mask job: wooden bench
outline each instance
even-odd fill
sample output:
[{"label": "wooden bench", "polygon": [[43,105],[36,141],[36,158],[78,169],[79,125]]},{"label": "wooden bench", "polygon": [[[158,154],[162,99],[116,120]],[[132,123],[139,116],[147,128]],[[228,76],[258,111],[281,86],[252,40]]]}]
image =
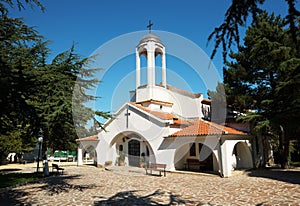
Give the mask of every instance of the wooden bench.
[{"label": "wooden bench", "polygon": [[187,166],[188,170],[190,170],[196,167],[198,169],[199,167],[199,170],[202,170],[202,166],[203,168],[206,164],[207,163],[206,160],[202,161],[201,161],[198,159],[187,159]]},{"label": "wooden bench", "polygon": [[146,168],[146,174],[148,174],[148,170],[150,170],[150,174],[152,174],[152,171],[159,171],[159,175],[161,176],[161,172],[165,173],[164,174],[165,177],[166,175],[166,169],[165,171],[166,167],[166,164],[160,164],[154,163],[150,163],[149,167],[147,168],[146,166],[145,170]]},{"label": "wooden bench", "polygon": [[57,172],[59,175],[59,171],[61,171],[62,176],[63,174],[64,168],[60,167],[56,164],[52,164],[52,173],[55,168]]}]

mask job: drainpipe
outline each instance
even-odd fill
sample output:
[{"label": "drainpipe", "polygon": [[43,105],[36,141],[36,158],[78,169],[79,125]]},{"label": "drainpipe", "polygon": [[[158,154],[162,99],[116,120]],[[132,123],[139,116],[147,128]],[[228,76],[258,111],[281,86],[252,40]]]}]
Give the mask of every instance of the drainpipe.
[{"label": "drainpipe", "polygon": [[222,154],[222,152],[221,145],[222,141],[220,136],[219,139],[219,148],[220,162],[220,176],[223,177],[224,177],[223,170]]}]

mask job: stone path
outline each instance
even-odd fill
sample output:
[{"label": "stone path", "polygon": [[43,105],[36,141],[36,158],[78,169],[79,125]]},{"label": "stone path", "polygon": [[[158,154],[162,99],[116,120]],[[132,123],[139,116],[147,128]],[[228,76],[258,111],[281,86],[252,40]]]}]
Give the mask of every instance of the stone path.
[{"label": "stone path", "polygon": [[108,170],[96,168],[92,166],[70,166],[65,168],[65,175],[50,177],[35,183],[31,183],[0,192],[0,205],[90,205],[300,205],[300,171],[264,170],[257,170],[246,173],[236,173],[232,178],[223,178],[213,175],[200,175],[169,173],[164,177],[145,175],[139,170],[125,169],[112,169]]}]

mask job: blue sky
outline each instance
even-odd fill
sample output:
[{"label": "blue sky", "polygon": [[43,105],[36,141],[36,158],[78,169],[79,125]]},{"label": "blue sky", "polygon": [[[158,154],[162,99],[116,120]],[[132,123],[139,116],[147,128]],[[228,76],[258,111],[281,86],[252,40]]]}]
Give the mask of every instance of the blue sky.
[{"label": "blue sky", "polygon": [[[11,15],[17,17],[23,17],[27,25],[35,27],[38,32],[51,42],[49,46],[52,52],[49,58],[53,58],[57,54],[70,48],[74,41],[76,52],[85,57],[89,56],[99,47],[117,37],[128,33],[145,30],[149,19],[154,22],[153,30],[172,32],[188,39],[200,47],[207,55],[211,54],[214,42],[211,42],[207,47],[207,38],[214,28],[221,24],[224,18],[224,15],[231,1],[229,0],[211,0],[207,1],[191,0],[184,1],[176,0],[166,0],[138,1],[136,0],[126,1],[74,0],[70,1],[64,0],[52,0],[46,1],[41,0],[47,10],[43,13],[37,8],[32,9],[28,8],[24,11],[11,10]],[[97,90],[97,95],[103,97],[96,104],[96,109],[107,111],[114,111],[125,101],[129,99],[129,94],[124,91],[126,94],[115,103],[111,100],[116,96],[120,96],[119,92],[115,94],[113,88],[120,87],[124,90],[133,90],[135,82],[120,83],[121,76],[131,74],[135,69],[135,55],[131,55],[118,61],[110,68],[106,68],[106,73],[102,78],[101,89]],[[195,76],[192,72],[186,72],[185,68],[190,66],[172,56],[167,57],[167,67],[170,67],[178,77],[172,77],[174,86],[180,87],[183,85],[176,85],[176,78],[183,78],[189,85],[185,88],[197,93],[201,92],[206,95],[207,89],[198,78],[191,79]],[[272,1],[267,0],[264,6],[268,11],[273,11],[277,14],[286,14],[287,8],[285,1],[281,0]],[[213,63],[222,78],[222,65],[221,48],[213,61]]]}]

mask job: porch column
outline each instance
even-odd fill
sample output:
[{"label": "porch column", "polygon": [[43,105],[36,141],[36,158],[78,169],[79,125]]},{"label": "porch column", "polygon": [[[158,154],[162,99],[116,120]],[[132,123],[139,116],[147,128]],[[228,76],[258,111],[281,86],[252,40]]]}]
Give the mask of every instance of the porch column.
[{"label": "porch column", "polygon": [[229,142],[226,142],[226,139],[225,141],[221,146],[221,151],[222,157],[221,155],[222,163],[222,171],[223,177],[230,177],[232,174],[232,159],[231,155],[232,151],[231,152]]},{"label": "porch column", "polygon": [[138,50],[136,47],[136,88],[137,90],[140,85],[140,74],[141,76],[140,71],[140,55]]},{"label": "porch column", "polygon": [[162,83],[163,87],[166,87],[166,83],[167,85],[166,80],[166,59],[165,50],[164,48],[162,55],[161,54],[162,62]]},{"label": "porch column", "polygon": [[82,158],[82,145],[80,142],[78,146],[77,157],[77,166],[83,165]]}]

